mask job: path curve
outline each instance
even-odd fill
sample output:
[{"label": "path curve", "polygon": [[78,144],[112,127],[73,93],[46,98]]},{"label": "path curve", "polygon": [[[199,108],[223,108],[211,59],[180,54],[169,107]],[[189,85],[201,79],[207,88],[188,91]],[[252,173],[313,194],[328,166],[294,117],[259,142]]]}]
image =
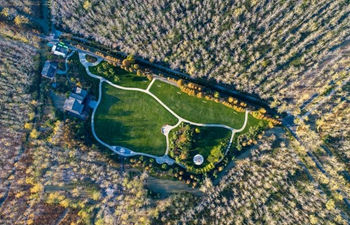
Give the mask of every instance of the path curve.
[{"label": "path curve", "polygon": [[65,70],[57,70],[57,74],[61,75],[66,74],[67,74],[68,70],[68,60],[75,52],[76,51],[73,51],[66,57],[65,62]]},{"label": "path curve", "polygon": [[[125,156],[136,156],[138,155],[143,156],[147,156],[156,159],[156,162],[160,164],[165,163],[169,165],[173,165],[175,163],[182,167],[186,167],[180,163],[176,162],[168,156],[170,146],[169,141],[169,132],[165,135],[167,145],[166,150],[164,155],[160,157],[145,153],[137,152],[131,150],[121,146],[111,146],[99,139],[95,131],[94,124],[94,120],[96,111],[101,101],[102,97],[102,87],[103,81],[114,87],[123,90],[135,91],[142,92],[149,95],[153,98],[162,106],[175,117],[179,120],[177,123],[171,127],[169,131],[177,127],[183,122],[193,125],[197,126],[212,127],[219,127],[227,129],[232,132],[231,137],[224,155],[225,157],[230,148],[232,144],[233,138],[236,133],[243,131],[246,126],[248,119],[249,112],[247,109],[245,112],[245,119],[243,124],[240,129],[235,129],[229,126],[221,124],[207,124],[197,123],[187,120],[183,118],[178,115],[159,99],[159,98],[149,91],[156,79],[153,79],[149,85],[145,91],[145,89],[126,87],[120,86],[111,82],[100,76],[94,74],[89,71],[89,67],[98,65],[103,59],[98,57],[98,61],[94,63],[89,63],[86,59],[86,53],[78,50],[80,61],[84,66],[88,75],[92,77],[100,80],[99,87],[99,97],[96,106],[93,110],[91,121],[92,132],[96,140],[106,147],[110,149],[114,152],[120,155]],[[223,157],[219,162],[224,158]]]}]

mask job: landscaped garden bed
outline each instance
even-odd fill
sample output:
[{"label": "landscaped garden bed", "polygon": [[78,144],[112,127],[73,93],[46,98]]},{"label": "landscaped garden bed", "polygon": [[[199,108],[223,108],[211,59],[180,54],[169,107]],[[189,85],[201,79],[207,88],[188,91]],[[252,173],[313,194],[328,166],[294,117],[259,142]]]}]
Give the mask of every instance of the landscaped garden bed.
[{"label": "landscaped garden bed", "polygon": [[[184,165],[189,168],[197,169],[201,169],[206,167],[211,164],[213,165],[223,158],[231,137],[232,133],[229,129],[218,127],[200,127],[184,123],[182,123],[176,128],[171,131],[169,135],[170,137],[170,150],[169,154],[171,157],[176,159],[176,161]],[[194,162],[194,158],[196,155],[200,155],[203,157],[204,161],[198,165]]]},{"label": "landscaped garden bed", "polygon": [[91,63],[95,63],[97,60],[97,58],[93,56],[87,54],[86,56],[86,60]]}]

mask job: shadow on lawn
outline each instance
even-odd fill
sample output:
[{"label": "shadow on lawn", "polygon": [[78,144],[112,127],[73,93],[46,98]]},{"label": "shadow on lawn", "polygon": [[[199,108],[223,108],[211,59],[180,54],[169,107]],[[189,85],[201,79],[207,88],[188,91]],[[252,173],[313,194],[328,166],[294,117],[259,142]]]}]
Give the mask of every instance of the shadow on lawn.
[{"label": "shadow on lawn", "polygon": [[132,79],[132,81],[140,82],[143,81],[147,81],[148,79],[144,77],[135,77],[135,75]]},{"label": "shadow on lawn", "polygon": [[109,144],[113,145],[123,140],[127,140],[131,138],[127,134],[129,131],[130,133],[129,129],[120,122],[115,120],[116,119],[109,119],[103,118],[105,119],[98,119],[98,121],[95,125],[96,132],[100,139]]},{"label": "shadow on lawn", "polygon": [[[112,146],[122,146],[134,151],[150,153],[150,148],[154,150],[154,152],[163,152],[159,154],[151,152],[152,154],[159,155],[163,155],[167,145],[163,146],[166,141],[163,135],[162,138],[163,144],[158,143],[154,143],[152,136],[149,132],[150,131],[145,129],[151,121],[143,120],[138,120],[130,121],[126,124],[122,122],[115,120],[115,118],[111,119],[106,118],[102,118],[97,120],[99,121],[95,125],[96,132],[99,138],[104,142]],[[150,144],[153,147],[149,147]],[[160,128],[159,131],[160,134]]]}]

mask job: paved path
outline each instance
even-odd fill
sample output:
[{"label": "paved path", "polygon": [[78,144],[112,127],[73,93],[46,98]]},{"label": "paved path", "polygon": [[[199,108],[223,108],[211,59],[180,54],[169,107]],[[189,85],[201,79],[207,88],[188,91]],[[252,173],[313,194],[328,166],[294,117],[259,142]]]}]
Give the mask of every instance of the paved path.
[{"label": "paved path", "polygon": [[88,61],[85,56],[87,55],[85,54],[84,53],[84,57],[80,57],[80,61],[84,66],[88,68],[89,67],[97,66],[97,65],[104,60],[102,59],[104,58],[100,57],[93,56],[97,58],[97,61],[93,63],[88,62]]},{"label": "paved path", "polygon": [[99,98],[97,102],[96,106],[93,111],[91,121],[92,132],[96,140],[102,144],[116,153],[123,156],[132,156],[139,155],[151,157],[156,159],[156,162],[160,164],[165,163],[169,165],[173,165],[175,163],[183,167],[183,165],[176,162],[168,156],[170,146],[169,141],[169,132],[165,133],[167,145],[166,150],[164,156],[159,157],[149,154],[137,152],[131,150],[121,146],[111,146],[99,139],[95,131],[94,126],[94,122],[95,114],[102,97],[102,87],[103,81],[114,87],[122,90],[137,91],[142,92],[151,96],[152,97],[169,112],[178,119],[178,123],[173,126],[169,126],[167,130],[169,131],[173,129],[183,122],[193,125],[197,126],[214,127],[221,127],[230,130],[232,133],[228,146],[225,152],[225,156],[230,148],[232,144],[233,138],[236,133],[243,131],[246,126],[249,112],[247,110],[245,113],[245,119],[244,123],[240,129],[235,129],[226,125],[220,124],[207,124],[197,123],[187,120],[183,118],[178,115],[159,99],[159,98],[149,91],[156,79],[153,79],[149,85],[145,91],[145,89],[125,87],[117,85],[109,81],[104,78],[94,74],[89,71],[89,66],[95,66],[102,61],[102,57],[98,57],[98,61],[94,63],[89,63],[86,59],[86,53],[78,50],[79,54],[80,61],[85,67],[87,74],[92,77],[100,80],[99,87]]}]

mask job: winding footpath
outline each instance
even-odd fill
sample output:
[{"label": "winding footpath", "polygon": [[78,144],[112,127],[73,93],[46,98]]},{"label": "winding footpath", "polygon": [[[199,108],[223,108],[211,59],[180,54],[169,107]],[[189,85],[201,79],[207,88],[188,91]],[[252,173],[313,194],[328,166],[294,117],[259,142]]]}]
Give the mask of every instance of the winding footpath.
[{"label": "winding footpath", "polygon": [[57,70],[57,74],[61,75],[66,74],[67,74],[68,70],[68,59],[76,52],[74,51],[73,51],[66,57],[65,62],[65,70]]},{"label": "winding footpath", "polygon": [[[245,120],[243,126],[239,129],[235,129],[226,125],[220,124],[207,124],[197,123],[187,120],[183,118],[178,115],[165,104],[156,96],[150,92],[150,89],[157,78],[154,78],[146,89],[134,88],[120,86],[113,83],[100,76],[94,74],[89,71],[89,67],[98,65],[103,59],[99,56],[97,61],[93,63],[89,63],[86,59],[86,53],[78,50],[80,61],[84,66],[88,75],[92,77],[100,80],[99,87],[99,97],[96,106],[93,110],[91,121],[92,132],[96,140],[106,147],[110,149],[114,152],[122,156],[145,156],[154,158],[158,164],[167,163],[168,165],[172,165],[175,163],[183,167],[185,166],[176,162],[168,156],[168,154],[170,147],[168,133],[169,135],[169,131],[179,126],[182,122],[197,126],[210,127],[219,127],[227,129],[232,132],[231,137],[226,150],[224,155],[226,155],[230,148],[232,144],[234,135],[239,132],[243,131],[246,126],[248,119],[249,111],[245,111]],[[160,157],[145,153],[136,152],[121,146],[111,146],[101,140],[96,134],[94,124],[95,114],[99,104],[100,104],[102,97],[102,87],[103,81],[110,85],[114,87],[122,90],[135,91],[141,92],[151,96],[153,98],[171,114],[179,120],[174,126],[168,126],[168,132],[165,133],[167,147],[164,155]]]}]

